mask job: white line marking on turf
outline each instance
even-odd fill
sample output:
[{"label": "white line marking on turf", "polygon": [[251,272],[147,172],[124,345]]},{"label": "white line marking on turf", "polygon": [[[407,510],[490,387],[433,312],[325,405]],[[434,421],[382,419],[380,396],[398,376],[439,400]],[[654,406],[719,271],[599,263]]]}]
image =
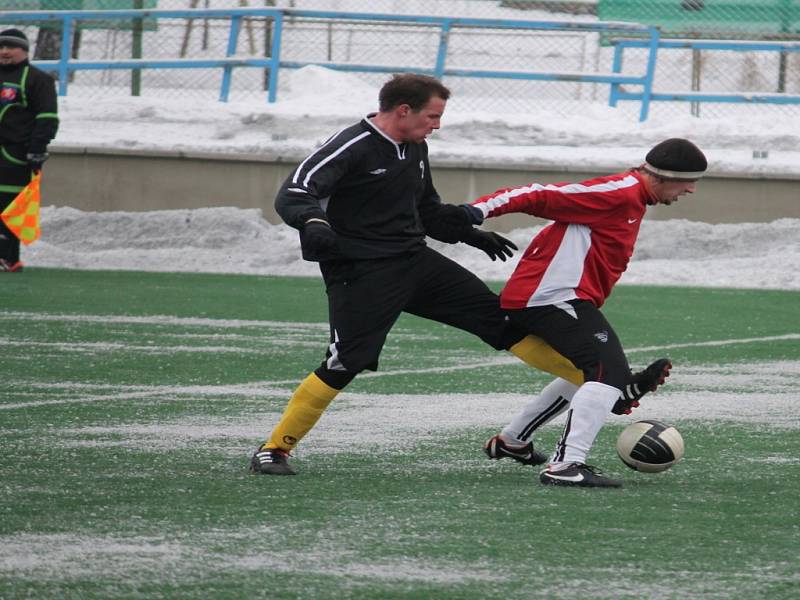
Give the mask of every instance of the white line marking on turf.
[{"label": "white line marking on turf", "polygon": [[[497,356],[475,363],[415,369],[400,369],[361,373],[359,378],[385,377],[410,374],[443,373],[492,367],[520,363],[516,357],[504,356]],[[145,391],[139,392],[117,393],[100,396],[30,402],[21,402],[0,405],[0,410],[9,410],[47,405],[129,399],[174,394],[178,393],[173,386],[166,390],[161,386]],[[800,333],[792,333],[783,335],[683,343],[632,348],[625,350],[629,354],[679,348],[702,347],[713,347],[800,339]],[[251,389],[258,389],[261,396],[266,397],[274,394],[277,390],[269,390],[262,387],[295,386],[299,383],[297,379],[288,380],[253,382],[239,385]],[[193,387],[177,388],[185,391],[180,394],[208,394],[210,390],[218,390],[209,393],[222,393],[218,388],[223,388],[230,394],[230,386],[199,386]],[[171,317],[154,317],[156,323],[186,321],[197,325],[229,322],[210,319],[175,319]],[[65,320],[106,321],[106,317],[94,317],[66,315],[44,315],[46,319]],[[151,317],[121,317],[119,322],[150,322]],[[269,321],[232,321],[247,324],[241,326],[257,326],[274,323]],[[44,317],[37,313],[18,313],[0,313],[0,319],[7,315]]]},{"label": "white line marking on turf", "polygon": [[[253,382],[255,383],[212,386],[135,386],[121,386],[117,388],[113,386],[99,386],[93,389],[124,389],[130,390],[94,396],[88,396],[84,395],[72,398],[64,398],[31,402],[19,402],[0,405],[0,410],[22,409],[42,406],[126,400],[144,398],[154,398],[164,396],[230,396],[234,395],[248,397],[265,398],[286,396],[286,390],[282,388],[276,390],[271,382]],[[46,384],[40,385],[33,383],[30,387],[44,389],[79,390],[92,389],[93,386],[65,384]]]},{"label": "white line marking on turf", "polygon": [[[627,354],[631,354],[664,350],[668,349],[713,346],[723,346],[789,340],[800,340],[800,334],[793,334],[786,335],[709,341],[680,343],[658,346],[635,347],[625,350]],[[438,367],[418,369],[398,369],[389,371],[361,373],[358,377],[376,377],[405,374],[413,374],[469,370],[482,367],[492,367],[505,364],[516,364],[520,362],[518,358],[503,355],[479,363],[455,365],[446,367]],[[272,382],[277,385],[285,382]]]},{"label": "white line marking on turf", "polygon": [[782,335],[748,338],[721,340],[669,344],[660,346],[652,346],[636,348],[626,352],[640,352],[689,347],[706,347],[723,346],[777,341],[796,340],[800,339],[800,333],[791,333]]},{"label": "white line marking on turf", "polygon": [[20,311],[10,312],[0,312],[0,319],[35,321],[47,321],[129,324],[150,324],[213,327],[228,328],[270,328],[295,330],[299,328],[329,330],[328,322],[299,322],[229,319],[192,318],[163,315],[135,316],[46,314]]},{"label": "white line marking on turf", "polygon": [[83,342],[75,343],[53,342],[10,341],[5,338],[0,338],[0,342],[4,347],[19,346],[27,348],[35,347],[42,348],[49,348],[63,352],[90,353],[107,352],[117,350],[135,352],[146,354],[173,354],[177,352],[200,353],[238,353],[242,354],[255,353],[263,353],[262,350],[237,346],[185,346],[181,345],[169,346],[145,346],[121,343],[99,342]]}]

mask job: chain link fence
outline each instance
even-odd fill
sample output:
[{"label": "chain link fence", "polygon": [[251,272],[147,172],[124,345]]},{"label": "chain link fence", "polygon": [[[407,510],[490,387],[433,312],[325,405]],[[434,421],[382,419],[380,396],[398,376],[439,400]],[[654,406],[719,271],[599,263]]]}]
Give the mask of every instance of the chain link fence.
[{"label": "chain link fence", "polygon": [[[624,21],[660,26],[663,38],[800,41],[800,0],[372,0],[368,2],[357,0],[2,0],[5,10],[181,9],[272,8],[525,20]],[[612,40],[593,32],[548,32],[519,29],[458,29],[450,34],[447,68],[528,71],[610,72],[613,58]],[[327,61],[431,69],[439,46],[440,29],[412,24],[351,22],[287,18],[282,37],[282,61]],[[800,94],[800,52],[752,52],[660,49],[654,89],[713,92],[736,92]],[[225,55],[230,24],[227,19],[145,19],[138,39],[131,21],[82,21],[73,36],[73,58],[107,60],[130,58],[219,58]],[[530,112],[538,110],[573,114],[591,104],[608,105],[608,84],[449,77],[444,82],[454,90],[453,104],[467,110]],[[162,96],[169,93],[186,99],[216,97],[222,79],[222,69],[142,69],[134,88],[130,70],[80,71],[70,74],[69,94],[90,97],[137,94]],[[651,117],[692,114],[701,117],[799,114],[799,105],[776,105],[661,102],[652,104]],[[236,56],[269,56],[273,33],[270,18],[244,19]],[[230,100],[266,100],[267,74],[257,68],[236,68]],[[53,22],[23,27],[33,42],[33,60],[58,59],[61,33]],[[646,50],[628,49],[624,55],[624,67],[640,73],[646,68]],[[377,87],[388,75],[381,73],[361,73],[357,75]],[[636,119],[637,103],[623,102],[618,107]],[[289,79],[282,73],[281,86]]]}]

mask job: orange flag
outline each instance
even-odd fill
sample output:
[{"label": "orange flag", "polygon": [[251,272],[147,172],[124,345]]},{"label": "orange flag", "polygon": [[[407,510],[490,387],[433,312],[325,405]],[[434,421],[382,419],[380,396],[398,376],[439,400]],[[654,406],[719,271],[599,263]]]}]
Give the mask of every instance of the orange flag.
[{"label": "orange flag", "polygon": [[15,198],[0,215],[6,225],[24,244],[29,245],[40,237],[40,188],[41,172],[36,172],[31,181]]}]

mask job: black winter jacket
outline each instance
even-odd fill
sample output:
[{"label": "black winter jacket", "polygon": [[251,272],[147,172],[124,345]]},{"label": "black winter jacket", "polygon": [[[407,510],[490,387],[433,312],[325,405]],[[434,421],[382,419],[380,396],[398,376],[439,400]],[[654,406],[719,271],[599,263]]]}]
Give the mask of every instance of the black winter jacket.
[{"label": "black winter jacket", "polygon": [[26,161],[26,153],[44,153],[50,141],[54,138],[58,128],[57,99],[54,80],[50,75],[32,65],[27,60],[15,65],[0,65],[0,151],[8,161],[7,152],[15,161]]}]

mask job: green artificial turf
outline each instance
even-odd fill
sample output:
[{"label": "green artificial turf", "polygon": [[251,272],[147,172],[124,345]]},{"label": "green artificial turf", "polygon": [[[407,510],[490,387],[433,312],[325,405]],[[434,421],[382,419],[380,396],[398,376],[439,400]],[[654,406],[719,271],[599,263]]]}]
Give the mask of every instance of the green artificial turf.
[{"label": "green artificial turf", "polygon": [[[644,400],[682,433],[687,446],[684,459],[664,474],[648,475],[628,470],[614,455],[615,436],[637,416],[609,420],[595,443],[590,461],[626,482],[620,490],[557,489],[539,485],[537,469],[485,458],[481,446],[547,378],[455,329],[404,316],[390,336],[377,374],[361,376],[335,401],[295,453],[296,477],[252,476],[246,471],[251,452],[276,422],[295,384],[321,361],[328,338],[324,290],[318,279],[221,275],[75,271],[33,268],[0,281],[0,341],[5,379],[0,394],[0,598],[469,598],[797,598],[800,592],[797,550],[800,533],[800,427],[794,383],[800,370],[800,294],[793,292],[619,286],[604,310],[637,366],[668,354],[676,364],[666,390]],[[561,431],[553,424],[540,430],[536,444],[548,451]]]}]

